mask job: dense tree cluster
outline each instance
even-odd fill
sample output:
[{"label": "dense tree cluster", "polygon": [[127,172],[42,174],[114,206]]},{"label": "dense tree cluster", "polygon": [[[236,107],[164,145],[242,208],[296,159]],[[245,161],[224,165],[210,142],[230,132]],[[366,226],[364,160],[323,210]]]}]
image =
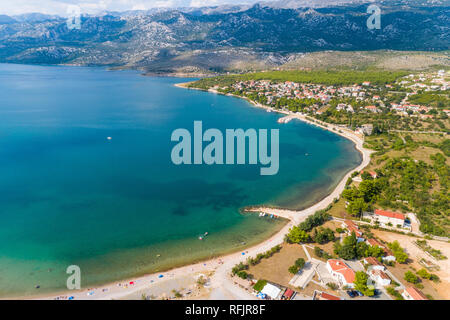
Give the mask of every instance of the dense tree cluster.
[{"label": "dense tree cluster", "polygon": [[368,279],[368,275],[364,272],[363,271],[359,271],[355,273],[355,282],[354,280],[355,289],[363,293],[364,295],[369,296],[374,296],[374,289],[372,285],[369,289],[369,287],[367,284]]},{"label": "dense tree cluster", "polygon": [[278,82],[290,81],[300,83],[308,83],[330,85],[346,85],[361,84],[366,81],[370,81],[372,84],[381,85],[394,82],[398,79],[406,74],[405,72],[373,71],[274,71],[270,72],[261,72],[238,75],[230,75],[201,79],[190,85],[193,87],[207,89],[216,85],[223,86],[229,86],[239,81],[258,80],[268,80]]},{"label": "dense tree cluster", "polygon": [[312,238],[316,243],[321,244],[327,243],[327,242],[336,240],[335,239],[335,235],[333,231],[329,228],[324,228],[320,227],[315,229],[314,230]]},{"label": "dense tree cluster", "polygon": [[349,202],[347,210],[351,215],[359,217],[365,211],[369,210],[376,201],[383,188],[384,188],[387,180],[381,179],[373,180],[370,176],[368,177],[363,176],[364,180],[360,183],[359,187],[353,187],[345,189],[341,196]]},{"label": "dense tree cluster", "polygon": [[391,249],[395,257],[397,262],[402,263],[406,263],[408,259],[408,255],[407,254],[400,245],[398,241],[396,240],[393,242],[388,244],[389,249]]},{"label": "dense tree cluster", "polygon": [[297,274],[304,266],[306,262],[305,261],[303,258],[300,258],[295,261],[294,265],[293,265],[288,268],[288,271],[292,274]]},{"label": "dense tree cluster", "polygon": [[303,222],[299,224],[299,228],[304,231],[311,231],[313,228],[321,225],[330,219],[330,215],[323,210],[320,210],[310,216]]},{"label": "dense tree cluster", "polygon": [[369,246],[365,241],[358,242],[354,232],[349,236],[344,238],[343,243],[335,242],[334,247],[334,253],[341,258],[347,260],[359,259],[370,256],[378,258],[382,256],[384,252],[383,249],[378,246]]}]

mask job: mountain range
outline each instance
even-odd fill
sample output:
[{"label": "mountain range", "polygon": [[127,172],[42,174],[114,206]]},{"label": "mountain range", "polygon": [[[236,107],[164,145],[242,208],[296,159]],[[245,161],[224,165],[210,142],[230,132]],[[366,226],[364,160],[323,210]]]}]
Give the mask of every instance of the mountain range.
[{"label": "mountain range", "polygon": [[[251,6],[243,5],[197,8],[162,8],[143,11],[110,12],[94,15],[82,15],[80,29],[69,29],[65,17],[36,13],[13,16],[0,15],[0,62],[44,64],[100,65],[121,68],[136,68],[152,73],[182,72],[187,73],[208,73],[262,69],[282,66],[295,60],[307,53],[327,51],[369,51],[374,50],[441,51],[450,49],[450,1],[392,0],[388,1],[338,0],[326,1],[298,0],[259,3]],[[366,10],[370,4],[375,4],[381,8],[381,29],[368,29],[366,22],[370,15]]]}]

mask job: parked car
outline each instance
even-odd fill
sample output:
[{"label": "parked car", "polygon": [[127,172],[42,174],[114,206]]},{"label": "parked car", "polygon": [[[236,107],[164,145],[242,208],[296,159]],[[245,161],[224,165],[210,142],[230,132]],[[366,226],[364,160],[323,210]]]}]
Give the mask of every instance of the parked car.
[{"label": "parked car", "polygon": [[357,291],[353,291],[359,296],[363,296],[365,295],[361,292],[356,290]]},{"label": "parked car", "polygon": [[353,291],[349,290],[345,292],[351,297],[352,298],[354,298],[357,294]]}]

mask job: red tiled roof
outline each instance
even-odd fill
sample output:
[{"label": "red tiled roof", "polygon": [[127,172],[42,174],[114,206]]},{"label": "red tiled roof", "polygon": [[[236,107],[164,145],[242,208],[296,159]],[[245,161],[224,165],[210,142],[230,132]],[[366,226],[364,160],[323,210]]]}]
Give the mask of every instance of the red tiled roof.
[{"label": "red tiled roof", "polygon": [[349,220],[345,220],[344,223],[346,224],[347,228],[350,232],[355,232],[356,236],[360,237],[361,235],[362,237],[362,233],[359,229],[358,231],[358,227],[353,221]]},{"label": "red tiled roof", "polygon": [[379,241],[373,238],[369,239],[366,241],[372,246],[378,246],[382,248],[384,247]]},{"label": "red tiled roof", "polygon": [[284,296],[288,297],[288,298],[292,297],[292,296],[294,293],[294,291],[290,289],[287,289],[285,293],[284,292]]},{"label": "red tiled roof", "polygon": [[343,275],[347,283],[353,283],[355,280],[355,274],[354,272],[348,265],[341,261],[333,259],[331,259],[327,261],[333,271],[340,273]]},{"label": "red tiled roof", "polygon": [[384,272],[380,270],[378,270],[379,274],[382,279],[390,279],[390,277]]},{"label": "red tiled roof", "polygon": [[368,257],[364,259],[368,264],[373,265],[383,266],[376,258],[372,257]]},{"label": "red tiled roof", "polygon": [[379,215],[391,218],[402,219],[400,220],[405,220],[405,216],[403,214],[389,211],[377,209],[375,211],[375,215]]},{"label": "red tiled roof", "polygon": [[357,226],[353,221],[349,220],[345,220],[344,222],[349,228],[350,226],[353,227],[357,228]]},{"label": "red tiled roof", "polygon": [[428,299],[422,292],[417,289],[413,287],[407,287],[405,291],[415,300],[428,300]]},{"label": "red tiled roof", "polygon": [[323,299],[328,300],[341,300],[341,298],[327,293],[326,292],[322,292],[320,294],[319,292],[319,296]]},{"label": "red tiled roof", "polygon": [[371,273],[376,276],[378,275],[379,276],[383,279],[390,280],[390,277],[384,272],[380,270],[372,270]]}]

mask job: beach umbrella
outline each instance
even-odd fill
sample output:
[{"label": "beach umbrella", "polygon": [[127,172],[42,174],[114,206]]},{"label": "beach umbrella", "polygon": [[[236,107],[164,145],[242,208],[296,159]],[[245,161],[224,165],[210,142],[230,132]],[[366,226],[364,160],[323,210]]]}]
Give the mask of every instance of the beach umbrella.
[{"label": "beach umbrella", "polygon": [[74,298],[74,296],[71,296],[67,299],[69,300],[73,300]]},{"label": "beach umbrella", "polygon": [[162,274],[158,276],[158,278],[162,278],[164,276]]}]

